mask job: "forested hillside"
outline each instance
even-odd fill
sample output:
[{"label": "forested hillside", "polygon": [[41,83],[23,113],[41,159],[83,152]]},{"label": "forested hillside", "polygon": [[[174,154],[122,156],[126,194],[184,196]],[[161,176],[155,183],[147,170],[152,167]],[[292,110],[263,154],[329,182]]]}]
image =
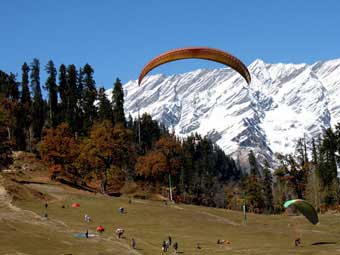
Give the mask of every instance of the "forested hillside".
[{"label": "forested hillside", "polygon": [[249,154],[250,170],[243,169],[219,147],[208,139],[198,134],[180,138],[145,113],[134,119],[124,112],[124,95],[121,81],[117,78],[113,84],[112,98],[108,98],[103,87],[97,89],[93,69],[88,63],[81,67],[63,64],[57,69],[51,60],[42,69],[48,74],[45,82],[40,81],[41,66],[38,59],[34,59],[30,65],[26,63],[22,64],[21,76],[0,71],[0,137],[1,169],[7,168],[12,163],[11,152],[18,150],[32,152],[49,166],[49,173],[52,181],[65,181],[107,194],[113,194],[121,191],[127,184],[132,183],[152,193],[158,193],[168,196],[171,192],[173,200],[202,205],[240,209],[242,203],[246,202],[248,210],[259,212],[282,212],[282,203],[287,199],[295,197],[307,199],[319,209],[337,205],[339,198],[339,182],[337,176],[337,165],[340,153],[340,124],[334,129],[327,129],[322,136],[310,141],[300,138],[294,155],[276,155],[281,165],[275,169],[266,162],[264,166],[259,165],[252,150]]}]

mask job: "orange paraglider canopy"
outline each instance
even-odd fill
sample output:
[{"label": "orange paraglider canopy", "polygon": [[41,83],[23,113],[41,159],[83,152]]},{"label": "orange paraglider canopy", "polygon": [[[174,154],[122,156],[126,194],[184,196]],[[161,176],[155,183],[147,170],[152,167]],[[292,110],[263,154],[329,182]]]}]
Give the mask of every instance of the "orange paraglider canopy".
[{"label": "orange paraglider canopy", "polygon": [[247,68],[239,59],[232,55],[224,51],[218,49],[203,47],[189,47],[187,48],[182,48],[168,51],[157,56],[147,63],[141,72],[138,80],[138,84],[140,85],[144,77],[153,69],[161,65],[166,63],[183,59],[202,59],[214,61],[228,66],[235,70],[245,79],[248,84],[251,82],[251,77],[249,72]]},{"label": "orange paraglider canopy", "polygon": [[71,205],[73,208],[77,208],[80,207],[80,204],[78,203],[74,203]]}]

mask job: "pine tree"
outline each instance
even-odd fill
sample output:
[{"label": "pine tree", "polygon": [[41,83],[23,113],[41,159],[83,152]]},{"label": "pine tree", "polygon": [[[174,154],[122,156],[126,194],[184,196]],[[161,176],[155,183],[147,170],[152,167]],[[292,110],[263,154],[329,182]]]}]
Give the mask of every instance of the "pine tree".
[{"label": "pine tree", "polygon": [[336,150],[337,152],[336,159],[338,164],[340,164],[340,123],[339,123],[335,126],[335,130],[336,142],[337,146]]},{"label": "pine tree", "polygon": [[12,155],[12,150],[10,141],[8,139],[8,128],[7,117],[8,115],[5,108],[2,103],[5,98],[4,87],[2,83],[2,76],[3,74],[0,70],[0,170],[4,169],[2,168],[6,168],[13,162]]},{"label": "pine tree", "polygon": [[33,59],[33,61],[31,64],[31,83],[33,94],[32,115],[32,122],[33,134],[34,138],[38,139],[39,140],[41,139],[42,129],[44,125],[45,118],[44,103],[42,96],[40,84],[40,64],[38,59]]},{"label": "pine tree", "polygon": [[312,163],[315,165],[319,164],[318,163],[318,155],[317,148],[315,143],[315,139],[313,137],[312,142]]},{"label": "pine tree", "polygon": [[263,172],[263,185],[264,199],[266,210],[269,213],[273,212],[273,195],[272,186],[273,184],[272,175],[269,169],[269,165],[268,161],[265,161]]},{"label": "pine tree", "polygon": [[299,164],[295,158],[291,155],[288,155],[286,159],[288,163],[287,173],[289,174],[288,182],[291,187],[293,188],[294,196],[296,196],[300,199],[304,199],[305,188],[306,186],[307,180],[308,168],[305,168],[304,165]]},{"label": "pine tree", "polygon": [[16,78],[14,74],[12,73],[11,72],[8,78],[8,83],[7,98],[8,98],[14,101],[18,101],[19,97],[19,93],[18,84],[16,81]]},{"label": "pine tree", "polygon": [[88,132],[93,123],[97,116],[96,115],[97,111],[95,106],[94,103],[97,98],[97,93],[93,76],[94,71],[90,65],[86,64],[83,69],[84,80],[83,81],[84,89],[83,102],[84,120],[84,124],[85,132]]},{"label": "pine tree", "polygon": [[65,114],[66,112],[65,120],[69,125],[72,132],[76,132],[77,130],[77,100],[78,102],[77,91],[78,93],[77,86],[78,80],[77,71],[75,65],[72,64],[67,67],[66,80],[66,88],[67,86],[66,95],[66,109]]},{"label": "pine tree", "polygon": [[22,65],[22,79],[21,86],[22,84],[21,103],[23,109],[21,118],[24,125],[25,139],[25,149],[29,151],[31,151],[32,132],[30,128],[32,120],[31,113],[31,107],[32,103],[30,91],[29,86],[29,67],[26,62]]},{"label": "pine tree", "polygon": [[124,111],[124,95],[122,85],[119,79],[117,78],[115,83],[114,86],[112,96],[113,111],[114,117],[114,123],[120,123],[126,126],[126,121]]},{"label": "pine tree", "polygon": [[260,175],[258,167],[258,164],[255,156],[252,150],[251,149],[248,155],[248,157],[250,168],[250,174],[253,175],[258,176]]},{"label": "pine tree", "polygon": [[127,128],[132,129],[133,129],[133,119],[131,113],[129,113],[127,124]]},{"label": "pine tree", "polygon": [[244,178],[243,185],[243,190],[245,194],[245,196],[247,207],[250,211],[261,210],[265,209],[265,204],[263,194],[263,185],[258,177],[254,175],[249,175]]},{"label": "pine tree", "polygon": [[108,100],[106,94],[105,95],[105,90],[103,87],[99,89],[98,100],[99,100],[98,113],[98,117],[100,121],[107,120],[108,120],[112,121],[113,115],[110,101]]},{"label": "pine tree", "polygon": [[140,119],[134,122],[135,142],[139,144],[141,149],[141,153],[144,154],[153,147],[161,135],[161,131],[158,125],[157,121],[153,120],[151,116],[146,113],[144,113]]},{"label": "pine tree", "polygon": [[59,123],[65,122],[66,120],[67,104],[68,106],[67,99],[67,93],[68,89],[67,84],[67,77],[66,66],[63,64],[62,64],[59,69],[59,85],[60,103],[58,113],[59,111]]},{"label": "pine tree", "polygon": [[19,94],[18,83],[14,74],[10,73],[6,78],[6,83],[7,91],[6,95],[7,99],[7,104],[9,107],[11,116],[12,124],[8,130],[10,134],[11,139],[15,144],[15,149],[25,149],[25,145],[24,126],[22,115],[23,113],[23,109],[22,105],[19,101]]},{"label": "pine tree", "polygon": [[251,211],[252,210],[259,209],[263,209],[265,206],[263,194],[263,187],[262,180],[260,179],[258,167],[256,159],[254,154],[253,151],[249,151],[248,157],[250,168],[250,175],[249,175],[244,178],[243,185],[243,189],[245,193],[247,204]]},{"label": "pine tree", "polygon": [[77,106],[76,110],[77,128],[77,132],[83,133],[84,118],[83,105],[84,86],[83,81],[84,80],[83,73],[83,69],[81,68],[80,67],[78,73],[77,92]]},{"label": "pine tree", "polygon": [[318,173],[321,180],[326,193],[325,196],[324,201],[327,205],[331,205],[335,204],[338,200],[337,194],[339,189],[338,186],[337,171],[336,158],[337,142],[336,136],[332,129],[330,128],[325,131],[323,138],[322,144],[320,150],[319,162]]},{"label": "pine tree", "polygon": [[15,106],[14,109],[15,109],[14,113],[16,121],[15,123],[14,132],[15,141],[16,145],[16,149],[20,150],[24,150],[26,149],[26,145],[25,126],[26,125],[25,121],[27,117],[28,116],[23,116],[25,113],[25,108],[23,104],[19,100],[19,95],[18,84],[19,84],[16,80],[14,75],[10,75],[10,81],[13,85],[12,98],[13,101]]},{"label": "pine tree", "polygon": [[58,97],[57,93],[58,89],[56,82],[56,77],[57,73],[56,69],[52,60],[49,60],[45,68],[48,74],[49,75],[45,84],[45,88],[48,92],[48,99],[49,97],[48,104],[48,112],[50,125],[54,128],[57,126],[57,111]]},{"label": "pine tree", "polygon": [[31,97],[29,87],[29,67],[26,62],[22,65],[22,84],[21,82],[22,88],[21,99],[21,103],[25,105],[26,104],[28,104],[29,107],[31,104]]}]

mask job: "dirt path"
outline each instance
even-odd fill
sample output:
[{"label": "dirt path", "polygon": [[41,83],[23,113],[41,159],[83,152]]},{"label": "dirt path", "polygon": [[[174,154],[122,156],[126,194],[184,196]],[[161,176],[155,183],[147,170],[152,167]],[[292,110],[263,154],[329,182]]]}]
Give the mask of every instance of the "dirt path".
[{"label": "dirt path", "polygon": [[9,195],[4,186],[4,177],[0,175],[0,222],[3,221],[9,223],[9,221],[19,221],[25,223],[37,225],[47,225],[50,227],[52,226],[58,228],[63,227],[61,228],[69,227],[65,223],[59,220],[53,219],[49,219],[48,221],[41,216],[34,212],[28,210],[24,210],[20,208],[13,205],[11,196]]},{"label": "dirt path", "polygon": [[20,209],[16,207],[11,204],[12,199],[11,198],[8,194],[3,184],[4,183],[4,179],[0,174],[0,220],[1,218],[1,212],[9,210],[14,211],[19,211]]}]

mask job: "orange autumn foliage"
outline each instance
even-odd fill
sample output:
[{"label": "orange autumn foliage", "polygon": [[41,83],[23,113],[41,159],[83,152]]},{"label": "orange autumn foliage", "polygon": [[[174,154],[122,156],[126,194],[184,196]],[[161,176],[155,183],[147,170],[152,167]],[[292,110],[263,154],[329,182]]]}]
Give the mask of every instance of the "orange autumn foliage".
[{"label": "orange autumn foliage", "polygon": [[79,170],[85,174],[95,171],[103,172],[104,173],[114,165],[120,168],[127,168],[130,162],[134,162],[134,149],[132,143],[132,132],[118,125],[113,127],[110,121],[104,121],[93,125],[89,138],[85,138],[80,145],[80,153],[76,163]]},{"label": "orange autumn foliage", "polygon": [[168,172],[168,167],[165,156],[162,152],[158,151],[155,151],[150,153],[145,156],[139,157],[136,164],[136,171],[139,175],[146,176],[158,176],[158,175],[163,173]]},{"label": "orange autumn foliage", "polygon": [[[43,161],[44,161],[50,165],[50,170],[54,173],[63,173],[66,171],[73,169],[73,161],[77,158],[78,154],[78,146],[71,132],[70,132],[68,124],[62,123],[55,129],[51,128],[46,130],[46,133],[39,145],[39,151]],[[55,169],[56,171],[52,170]]]},{"label": "orange autumn foliage", "polygon": [[182,164],[181,151],[182,150],[180,142],[173,136],[169,135],[164,135],[166,136],[162,136],[156,144],[156,150],[152,151],[146,155],[138,158],[135,168],[137,173],[142,176],[159,176],[166,173],[170,173],[172,175],[176,175],[180,169]]}]

